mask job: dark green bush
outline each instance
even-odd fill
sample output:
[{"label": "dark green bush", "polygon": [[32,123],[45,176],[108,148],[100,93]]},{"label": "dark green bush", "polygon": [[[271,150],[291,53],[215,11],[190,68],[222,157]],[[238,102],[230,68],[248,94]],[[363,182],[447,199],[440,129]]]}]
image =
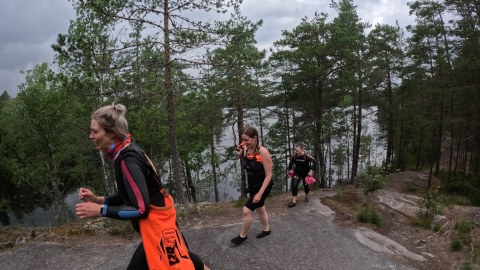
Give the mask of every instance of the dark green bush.
[{"label": "dark green bush", "polygon": [[421,227],[428,230],[432,228],[433,221],[433,217],[431,216],[426,215],[424,212],[420,212],[418,213],[417,214],[417,218],[414,222],[414,225]]},{"label": "dark green bush", "polygon": [[459,220],[455,225],[455,227],[454,227],[457,232],[459,238],[465,243],[469,243],[471,242],[470,233],[474,228],[474,224],[469,220]]},{"label": "dark green bush", "polygon": [[450,242],[450,247],[451,251],[460,251],[463,247],[462,243],[459,239],[455,239]]},{"label": "dark green bush", "polygon": [[383,220],[381,216],[376,210],[376,209],[370,206],[362,206],[359,210],[357,217],[358,221],[364,223],[370,223],[375,225],[379,227],[383,226]]}]

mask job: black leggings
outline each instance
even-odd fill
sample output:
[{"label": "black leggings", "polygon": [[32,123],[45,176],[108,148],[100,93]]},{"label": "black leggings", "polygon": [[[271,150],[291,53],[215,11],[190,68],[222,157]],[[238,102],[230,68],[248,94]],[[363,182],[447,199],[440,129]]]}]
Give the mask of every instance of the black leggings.
[{"label": "black leggings", "polygon": [[298,188],[300,181],[301,179],[304,187],[305,194],[309,194],[309,187],[305,182],[305,176],[302,177],[297,175],[294,175],[291,180],[291,184],[292,196],[297,196],[298,192]]},{"label": "black leggings", "polygon": [[[135,251],[127,268],[127,270],[149,270],[149,269],[144,248],[143,247],[143,243],[140,243],[140,244]],[[204,265],[201,259],[195,254],[189,251],[189,255],[194,265],[195,269],[196,270],[202,270],[204,269]]]}]

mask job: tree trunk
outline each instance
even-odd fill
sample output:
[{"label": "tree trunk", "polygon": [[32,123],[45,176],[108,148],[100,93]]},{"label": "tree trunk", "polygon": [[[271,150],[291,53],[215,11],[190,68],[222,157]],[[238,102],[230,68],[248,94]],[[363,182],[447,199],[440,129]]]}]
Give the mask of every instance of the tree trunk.
[{"label": "tree trunk", "polygon": [[185,161],[185,168],[187,183],[188,187],[190,190],[190,194],[192,199],[194,203],[197,203],[197,199],[196,190],[194,183],[193,183],[191,171],[188,161]]},{"label": "tree trunk", "polygon": [[394,139],[394,129],[393,108],[394,108],[393,101],[393,92],[391,78],[390,70],[388,70],[387,86],[388,100],[388,123],[387,134],[388,132],[387,139],[387,146],[386,161],[386,165],[390,165],[392,160],[393,153]]},{"label": "tree trunk", "polygon": [[179,153],[177,137],[177,127],[175,115],[176,111],[175,106],[175,93],[173,85],[171,57],[171,52],[169,30],[169,21],[170,21],[168,0],[164,0],[164,56],[165,78],[164,86],[167,92],[167,102],[169,134],[169,141],[172,153],[172,158],[174,185],[176,201],[183,204],[185,201],[185,196],[184,196],[180,155]]},{"label": "tree trunk", "polygon": [[401,170],[402,172],[405,168],[405,163],[403,155],[404,145],[404,105],[402,104],[401,106],[402,110],[400,120],[400,124],[399,141],[399,145],[397,157],[397,168]]},{"label": "tree trunk", "polygon": [[104,151],[99,151],[99,153],[102,165],[102,169],[104,181],[105,193],[107,194],[111,194],[115,193],[116,187],[115,189],[115,184],[112,180],[111,174],[109,172],[111,171],[110,168],[108,161],[107,161],[103,152]]},{"label": "tree trunk", "polygon": [[212,168],[212,172],[214,187],[215,202],[218,202],[219,200],[218,187],[218,183],[216,169],[215,152],[214,137],[213,133],[214,135],[213,129],[210,138],[210,159]]},{"label": "tree trunk", "polygon": [[331,188],[333,178],[332,171],[332,142],[331,125],[329,125],[328,128],[328,153],[328,161],[329,159],[328,166],[328,188]]},{"label": "tree trunk", "polygon": [[[347,151],[346,155],[347,167],[346,165],[347,170],[347,174],[346,179],[350,179],[351,172],[350,169],[351,168],[350,164],[351,156],[350,145],[349,132],[349,128],[347,127],[346,129],[345,140],[347,145],[346,146],[346,151]],[[349,122],[348,119],[348,112],[346,112],[345,115],[347,126]],[[354,117],[352,117],[352,122],[354,122]]]},{"label": "tree trunk", "polygon": [[315,153],[315,157],[317,160],[319,166],[319,170],[320,186],[324,189],[326,186],[325,171],[324,171],[326,167],[324,158],[323,147],[322,124],[323,126],[323,89],[321,83],[317,82],[317,89],[315,97],[315,125],[314,129],[315,139],[315,144],[314,149]]},{"label": "tree trunk", "polygon": [[360,152],[361,137],[362,127],[362,113],[361,86],[359,86],[358,91],[357,99],[358,103],[358,107],[356,109],[357,113],[355,114],[354,129],[354,131],[356,127],[356,133],[354,136],[354,145],[352,161],[351,183],[353,183],[357,175],[358,171],[358,167]]},{"label": "tree trunk", "polygon": [[259,120],[259,124],[260,138],[259,138],[262,145],[264,143],[263,126],[263,118],[261,109],[259,106],[258,110]]},{"label": "tree trunk", "polygon": [[[289,118],[290,118],[287,90],[285,90],[285,96],[284,94],[285,103],[285,107],[286,127],[286,133],[287,147],[285,153],[286,153],[285,164],[285,171],[289,170],[288,169],[289,158],[290,158],[292,154],[291,151],[291,147],[290,128],[290,122]],[[287,174],[285,174],[285,182],[286,192],[288,192],[288,178],[289,178]]]},{"label": "tree trunk", "polygon": [[[237,126],[238,130],[239,142],[241,142],[241,136],[243,132],[244,128],[244,100],[243,95],[238,93],[237,100],[238,101],[236,105],[237,116]],[[241,194],[241,198],[247,198],[246,187],[247,189],[246,176],[244,168],[243,170],[242,162],[243,161],[239,160],[241,168],[241,191],[240,189]]]}]

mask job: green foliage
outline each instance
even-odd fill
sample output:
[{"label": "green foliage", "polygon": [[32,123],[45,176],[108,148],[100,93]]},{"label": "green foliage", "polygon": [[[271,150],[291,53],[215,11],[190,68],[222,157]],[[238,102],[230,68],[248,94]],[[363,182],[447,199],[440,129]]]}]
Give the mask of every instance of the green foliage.
[{"label": "green foliage", "polygon": [[243,197],[239,198],[240,199],[234,201],[233,204],[234,207],[236,208],[240,208],[244,206],[248,199],[249,198],[244,198]]},{"label": "green foliage", "polygon": [[382,227],[383,225],[383,220],[381,216],[377,211],[376,209],[370,206],[366,205],[359,208],[357,216],[357,220],[363,223],[370,223],[375,225],[378,227]]},{"label": "green foliage", "polygon": [[450,250],[455,252],[458,251],[462,250],[463,249],[463,245],[461,241],[462,240],[456,239],[455,239],[450,242]]},{"label": "green foliage", "polygon": [[456,203],[462,205],[469,205],[480,206],[480,189],[478,185],[478,176],[473,174],[453,173],[450,176],[450,181],[447,181],[448,177],[448,172],[444,171],[440,171],[437,175],[442,181],[442,188],[451,196],[446,198],[446,203]]},{"label": "green foliage", "polygon": [[433,226],[432,230],[435,232],[439,232],[442,227],[442,225],[438,223],[434,223],[436,224],[433,224]]},{"label": "green foliage", "polygon": [[366,196],[378,190],[382,189],[385,185],[385,179],[383,176],[379,175],[375,175],[371,180],[367,181],[366,185],[364,187],[364,195]]},{"label": "green foliage", "polygon": [[372,193],[383,188],[385,186],[388,173],[383,167],[374,166],[370,166],[365,170],[360,173],[357,177],[359,183],[363,188],[364,195],[367,196]]},{"label": "green foliage", "polygon": [[445,206],[450,206],[457,205],[464,206],[471,205],[471,203],[469,199],[463,196],[455,195],[441,194],[439,198],[440,203]]},{"label": "green foliage", "polygon": [[437,214],[440,212],[440,207],[438,199],[438,193],[434,191],[428,190],[423,194],[422,198],[421,207],[424,209],[422,214],[426,217],[428,218],[432,218]]},{"label": "green foliage", "polygon": [[92,147],[86,138],[88,134],[88,124],[78,119],[88,119],[78,99],[72,97],[62,85],[61,78],[50,70],[44,63],[27,72],[26,82],[21,86],[21,91],[13,102],[9,103],[2,111],[5,116],[0,120],[5,132],[0,148],[9,149],[5,156],[9,169],[9,183],[3,183],[6,193],[12,193],[5,198],[15,201],[8,208],[18,214],[32,210],[37,206],[42,206],[46,208],[55,200],[59,204],[63,203],[63,195],[79,184],[84,184],[92,177],[96,176],[98,171],[93,160]]},{"label": "green foliage", "polygon": [[425,215],[425,213],[418,213],[416,219],[413,223],[416,226],[418,226],[425,229],[430,230],[432,227],[433,222],[433,218],[430,216]]},{"label": "green foliage", "polygon": [[[305,18],[294,29],[282,31],[282,38],[274,43],[275,48],[269,61],[265,61],[266,52],[257,48],[255,36],[263,21],[252,22],[240,14],[239,1],[208,1],[192,0],[188,4],[172,1],[94,1],[74,1],[76,16],[66,34],[60,34],[53,48],[61,71],[54,73],[45,64],[28,71],[20,94],[12,100],[5,91],[0,98],[0,209],[15,207],[30,209],[34,206],[11,204],[19,201],[48,206],[51,200],[76,185],[88,185],[100,191],[104,186],[99,158],[86,139],[90,112],[102,105],[117,101],[127,105],[129,122],[133,137],[145,150],[166,176],[169,172],[166,165],[177,150],[182,160],[173,164],[195,174],[195,184],[207,190],[213,178],[212,173],[204,168],[215,166],[230,158],[229,153],[221,157],[217,152],[224,149],[218,146],[224,124],[237,121],[242,125],[248,117],[243,114],[249,109],[267,107],[267,101],[276,106],[272,111],[279,121],[261,125],[270,129],[264,141],[273,156],[275,191],[282,192],[285,172],[286,137],[312,146],[316,159],[324,161],[326,152],[332,152],[329,158],[335,168],[320,168],[322,174],[335,172],[340,180],[351,165],[354,128],[349,119],[355,116],[352,108],[376,107],[380,133],[395,160],[395,168],[421,170],[431,166],[435,171],[449,162],[439,161],[447,133],[451,139],[455,157],[452,170],[465,173],[439,173],[448,196],[426,194],[422,202],[425,212],[420,214],[427,224],[442,205],[469,204],[480,206],[480,189],[478,183],[478,139],[480,97],[478,75],[480,64],[478,36],[478,22],[471,17],[472,4],[467,1],[413,1],[408,3],[411,15],[415,15],[416,25],[408,26],[409,38],[405,40],[403,30],[398,26],[377,24],[365,37],[368,24],[363,23],[352,0],[331,1],[331,7],[337,15],[330,21],[326,13],[316,13],[312,19]],[[366,196],[384,187],[389,168],[372,167],[357,175]],[[191,12],[225,11],[235,6],[231,19],[213,24],[188,18]],[[214,41],[216,47],[204,55],[212,65],[204,71],[183,56]],[[372,143],[378,138],[362,135],[359,147],[354,151],[364,162],[370,154]],[[171,25],[168,32],[158,25],[156,9],[169,8]],[[198,74],[197,78],[186,76],[187,68]],[[232,166],[219,174],[224,180]],[[167,59],[166,48],[171,49],[171,59]],[[172,78],[166,76],[167,66],[172,72]],[[172,137],[178,141],[178,146],[171,144]],[[451,18],[451,23],[445,23],[444,18]],[[123,18],[108,14],[123,14]],[[341,190],[336,190],[339,196],[345,193]],[[211,154],[210,145],[216,146]],[[173,189],[172,182],[165,185]]]},{"label": "green foliage", "polygon": [[469,220],[464,219],[457,222],[456,221],[455,227],[454,227],[456,231],[458,236],[461,240],[465,242],[469,242],[470,241],[469,236],[470,236],[470,232],[474,229],[474,225],[475,226],[473,222]]},{"label": "green foliage", "polygon": [[478,269],[471,263],[473,262],[467,261],[465,262],[463,262],[462,267],[461,269],[464,270],[473,270]]},{"label": "green foliage", "polygon": [[422,200],[420,205],[421,209],[417,214],[417,218],[414,223],[416,225],[426,229],[431,229],[433,224],[434,230],[438,225],[432,223],[436,214],[440,213],[440,205],[439,200],[438,193],[430,190],[423,193]]},{"label": "green foliage", "polygon": [[344,187],[342,185],[338,184],[336,184],[335,186],[334,184],[333,190],[335,193],[337,197],[341,197],[346,192]]}]

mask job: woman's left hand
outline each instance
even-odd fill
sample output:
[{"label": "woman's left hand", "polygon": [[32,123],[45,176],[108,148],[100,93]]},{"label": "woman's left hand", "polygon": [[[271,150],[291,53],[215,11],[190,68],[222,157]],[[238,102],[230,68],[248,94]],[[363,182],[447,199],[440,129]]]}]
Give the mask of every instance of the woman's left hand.
[{"label": "woman's left hand", "polygon": [[313,175],[313,171],[311,169],[308,174],[308,176],[312,176]]},{"label": "woman's left hand", "polygon": [[263,194],[257,193],[253,198],[253,203],[257,203],[260,202],[262,195]]},{"label": "woman's left hand", "polygon": [[76,213],[77,217],[82,218],[100,217],[101,215],[100,210],[102,206],[102,205],[90,202],[82,202],[76,204]]}]

